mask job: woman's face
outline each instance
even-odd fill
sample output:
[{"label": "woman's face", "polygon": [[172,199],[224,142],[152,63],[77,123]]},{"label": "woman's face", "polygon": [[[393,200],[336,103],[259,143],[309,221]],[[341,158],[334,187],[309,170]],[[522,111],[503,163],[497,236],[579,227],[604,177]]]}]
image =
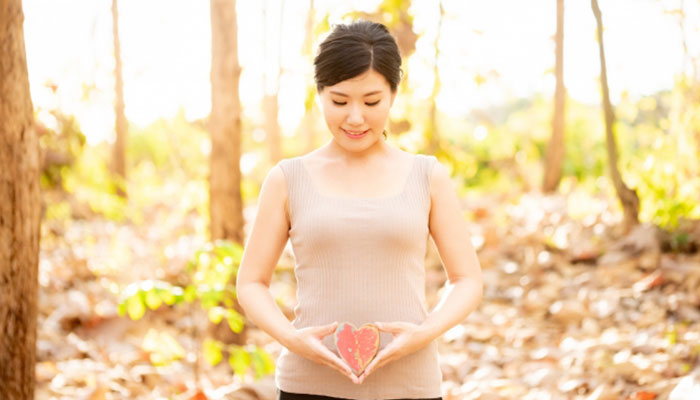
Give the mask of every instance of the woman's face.
[{"label": "woman's face", "polygon": [[370,68],[368,71],[356,77],[345,80],[334,85],[324,87],[319,94],[324,118],[336,142],[345,149],[352,151],[363,151],[383,139],[383,133],[395,95],[391,90],[389,84],[383,75]]}]

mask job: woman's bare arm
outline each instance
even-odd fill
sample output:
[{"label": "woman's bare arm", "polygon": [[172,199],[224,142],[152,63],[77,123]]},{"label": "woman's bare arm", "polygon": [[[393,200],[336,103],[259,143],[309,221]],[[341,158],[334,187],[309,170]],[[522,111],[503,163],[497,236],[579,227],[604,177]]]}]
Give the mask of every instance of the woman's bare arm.
[{"label": "woman's bare arm", "polygon": [[252,229],[241,260],[236,282],[237,295],[239,303],[245,311],[247,318],[286,347],[292,339],[295,329],[278,307],[269,290],[270,281],[281,254],[288,239],[289,223],[286,210],[288,196],[285,177],[281,169],[278,165],[270,170],[263,183],[259,197],[258,209]]},{"label": "woman's bare arm", "polygon": [[421,325],[428,337],[437,338],[449,329],[463,320],[477,307],[481,300],[483,292],[483,285],[481,269],[476,253],[472,245],[454,185],[445,166],[438,162],[434,167],[431,174],[431,209],[429,219],[429,228],[444,266],[449,282],[446,292],[438,304]]},{"label": "woman's bare arm", "polygon": [[317,363],[325,365],[348,377],[354,383],[360,382],[347,364],[325,346],[321,341],[326,336],[334,333],[337,323],[296,329],[283,314],[272,297],[268,288],[276,265],[289,236],[290,221],[287,213],[288,195],[285,176],[278,164],[268,174],[261,188],[258,209],[251,233],[245,248],[240,265],[236,283],[238,300],[245,312],[248,319],[270,335],[290,351],[302,356]]}]

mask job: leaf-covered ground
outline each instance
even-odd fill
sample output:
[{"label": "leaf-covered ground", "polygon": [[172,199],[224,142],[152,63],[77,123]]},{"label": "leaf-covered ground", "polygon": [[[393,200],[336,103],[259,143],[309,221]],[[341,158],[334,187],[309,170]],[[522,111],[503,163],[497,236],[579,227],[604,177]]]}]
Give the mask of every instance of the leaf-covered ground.
[{"label": "leaf-covered ground", "polygon": [[[485,278],[485,296],[477,310],[439,339],[444,399],[700,399],[700,256],[696,252],[676,253],[668,251],[667,243],[675,241],[646,224],[623,236],[618,229],[618,215],[607,201],[573,194],[566,197],[525,194],[512,197],[470,198],[463,201]],[[37,377],[37,399],[204,399],[208,398],[269,399],[276,394],[271,376],[255,382],[252,375],[236,376],[225,361],[212,368],[203,361],[200,349],[208,330],[207,315],[198,305],[151,309],[137,322],[117,315],[118,294],[130,282],[146,278],[175,282],[183,277],[186,260],[204,244],[201,233],[202,217],[193,212],[174,219],[173,205],[163,201],[144,210],[146,220],[140,225],[113,223],[83,210],[80,219],[43,222],[39,274],[40,290]],[[288,246],[271,289],[290,316],[294,303],[293,260]],[[433,247],[426,258],[428,304],[431,309],[438,301],[446,278]],[[249,343],[262,346],[275,358],[281,346],[260,330],[251,329]],[[689,235],[681,238],[687,249],[698,245],[700,228],[690,226]],[[150,361],[174,356],[172,364],[155,368]],[[255,208],[247,208],[245,217],[250,224]]]}]

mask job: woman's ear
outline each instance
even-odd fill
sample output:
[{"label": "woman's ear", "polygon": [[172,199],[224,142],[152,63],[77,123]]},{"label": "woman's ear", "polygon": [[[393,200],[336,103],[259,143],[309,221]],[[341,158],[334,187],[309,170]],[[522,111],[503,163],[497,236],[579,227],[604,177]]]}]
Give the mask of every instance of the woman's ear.
[{"label": "woman's ear", "polygon": [[390,106],[392,106],[394,102],[397,92],[398,91],[393,91],[391,94]]}]

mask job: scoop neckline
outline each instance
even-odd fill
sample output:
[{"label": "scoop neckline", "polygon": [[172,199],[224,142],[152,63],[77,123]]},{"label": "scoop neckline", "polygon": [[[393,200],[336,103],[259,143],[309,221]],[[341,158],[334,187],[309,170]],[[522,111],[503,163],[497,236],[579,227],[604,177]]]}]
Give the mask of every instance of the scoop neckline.
[{"label": "scoop neckline", "polygon": [[325,194],[319,191],[311,175],[306,168],[301,157],[297,159],[303,172],[308,181],[310,186],[315,194],[326,199],[345,201],[376,201],[391,200],[402,196],[406,191],[417,164],[419,155],[413,153],[408,175],[405,177],[404,182],[401,188],[397,193],[380,197],[361,197],[341,196]]}]

